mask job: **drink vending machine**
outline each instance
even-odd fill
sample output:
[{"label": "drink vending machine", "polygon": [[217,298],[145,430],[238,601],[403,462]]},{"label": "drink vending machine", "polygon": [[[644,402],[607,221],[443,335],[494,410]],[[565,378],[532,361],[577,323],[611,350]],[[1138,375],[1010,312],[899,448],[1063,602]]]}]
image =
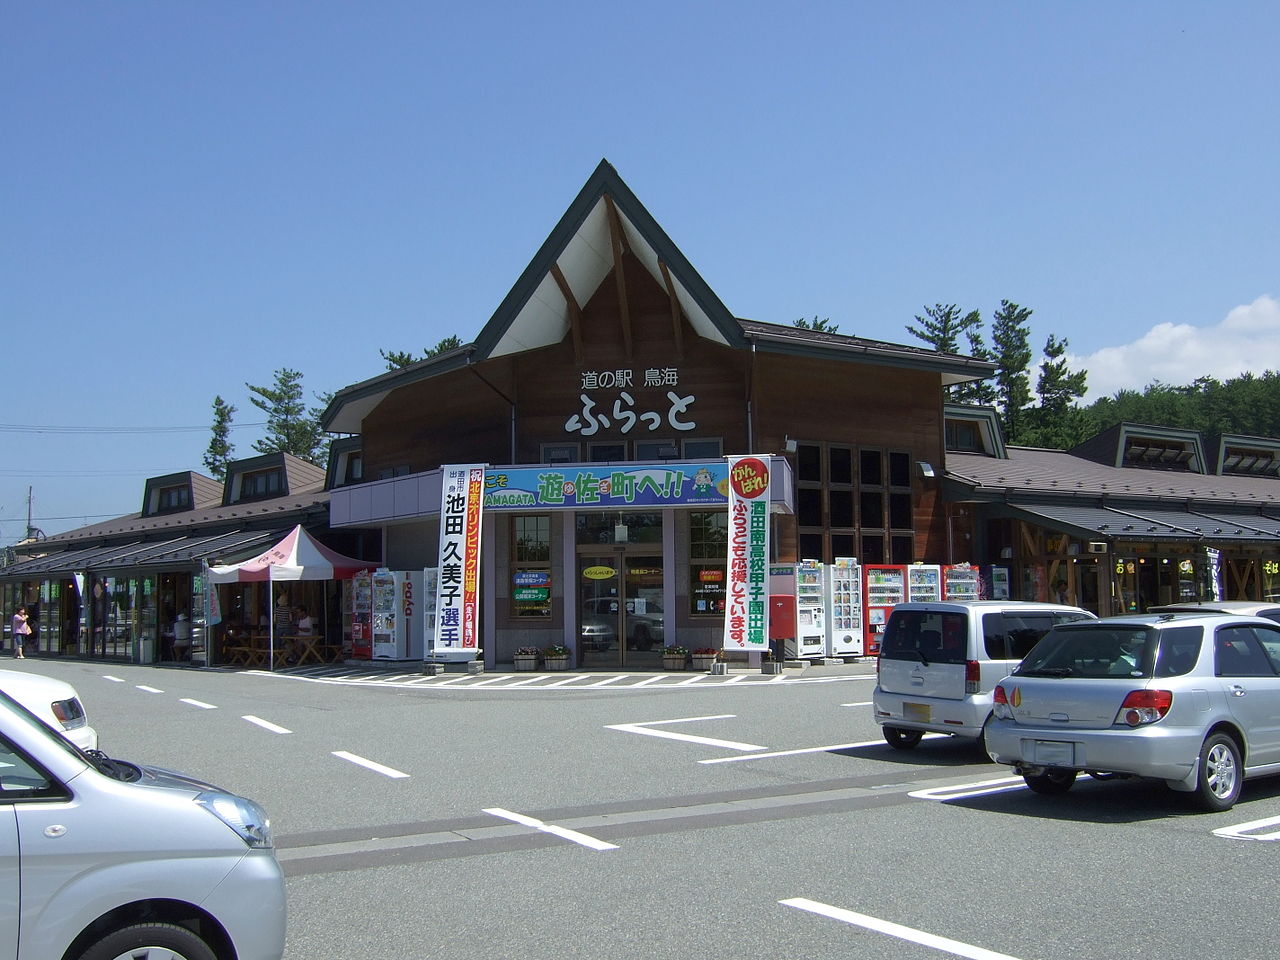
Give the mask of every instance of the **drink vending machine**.
[{"label": "drink vending machine", "polygon": [[[820,658],[825,655],[826,643],[823,563],[816,561],[802,561],[796,564],[770,566],[769,590],[770,594],[770,633],[783,641],[783,655],[788,658]],[[771,623],[775,616],[788,617],[790,609],[794,609],[794,629]]]},{"label": "drink vending machine", "polygon": [[424,656],[425,622],[435,599],[426,597],[425,571],[391,571],[379,570],[373,576],[373,658],[392,660],[422,660]]},{"label": "drink vending machine", "polygon": [[982,586],[978,568],[968,563],[943,566],[944,599],[965,601],[982,599]]},{"label": "drink vending machine", "polygon": [[865,653],[869,655],[879,654],[880,638],[886,627],[889,613],[892,607],[907,600],[907,567],[902,565],[876,565],[868,564],[863,567],[865,613],[864,617],[865,635]]},{"label": "drink vending machine", "polygon": [[826,602],[827,654],[836,657],[861,655],[865,648],[862,609],[862,572],[856,558],[836,557],[833,564],[826,566]]},{"label": "drink vending machine", "polygon": [[372,574],[368,570],[359,572],[351,581],[349,610],[350,618],[351,656],[356,659],[371,659],[373,655],[372,640]]},{"label": "drink vending machine", "polygon": [[913,602],[939,601],[943,599],[943,588],[941,567],[936,565],[913,564],[908,567],[907,600]]}]

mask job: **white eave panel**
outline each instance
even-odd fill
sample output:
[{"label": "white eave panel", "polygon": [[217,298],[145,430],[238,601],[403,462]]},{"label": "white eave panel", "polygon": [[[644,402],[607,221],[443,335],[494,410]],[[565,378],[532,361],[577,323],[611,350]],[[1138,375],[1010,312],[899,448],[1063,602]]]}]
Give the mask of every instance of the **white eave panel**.
[{"label": "white eave panel", "polygon": [[384,390],[348,402],[344,404],[338,416],[327,428],[329,432],[351,434],[362,434],[362,420],[377,407],[388,394],[390,390]]},{"label": "white eave panel", "polygon": [[490,354],[493,358],[559,343],[569,330],[567,305],[555,279],[549,274],[542,278],[537,289],[516,316]]},{"label": "white eave panel", "polygon": [[[668,268],[676,293],[677,300],[694,330],[703,338],[726,345],[728,342],[717,327],[692,297],[669,263]],[[625,216],[619,215],[631,251],[644,265],[646,269],[662,289],[666,290],[666,283],[663,277],[657,254]]]}]

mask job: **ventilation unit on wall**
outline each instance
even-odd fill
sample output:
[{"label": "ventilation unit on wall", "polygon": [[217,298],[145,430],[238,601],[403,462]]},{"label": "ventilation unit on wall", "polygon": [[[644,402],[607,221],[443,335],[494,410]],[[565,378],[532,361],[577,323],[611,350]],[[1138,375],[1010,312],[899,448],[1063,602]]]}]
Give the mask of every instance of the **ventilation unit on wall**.
[{"label": "ventilation unit on wall", "polygon": [[1105,542],[1088,542],[1088,552],[1094,554],[1102,554],[1107,552],[1108,548],[1108,544]]}]

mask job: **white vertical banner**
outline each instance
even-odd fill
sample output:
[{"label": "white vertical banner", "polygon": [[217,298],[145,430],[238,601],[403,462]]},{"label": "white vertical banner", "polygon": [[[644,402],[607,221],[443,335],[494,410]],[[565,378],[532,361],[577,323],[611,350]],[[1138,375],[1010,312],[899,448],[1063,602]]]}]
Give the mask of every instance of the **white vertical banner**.
[{"label": "white vertical banner", "polygon": [[768,599],[770,474],[768,461],[757,457],[729,458],[728,544],[725,617],[723,646],[725,650],[760,651],[768,649]]},{"label": "white vertical banner", "polygon": [[484,487],[484,465],[445,465],[442,469],[439,552],[436,600],[436,626],[431,647],[432,657],[459,660],[474,657],[478,650],[479,583],[481,535],[481,515]]}]

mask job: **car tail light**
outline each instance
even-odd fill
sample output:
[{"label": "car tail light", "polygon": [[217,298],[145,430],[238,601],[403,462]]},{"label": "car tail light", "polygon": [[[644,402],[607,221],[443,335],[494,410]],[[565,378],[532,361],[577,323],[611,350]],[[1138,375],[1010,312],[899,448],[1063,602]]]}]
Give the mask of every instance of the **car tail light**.
[{"label": "car tail light", "polygon": [[1122,704],[1115,721],[1133,727],[1155,722],[1163,718],[1169,711],[1173,698],[1173,692],[1165,690],[1136,690],[1129,693]]},{"label": "car tail light", "polygon": [[994,690],[993,695],[993,715],[1000,719],[1010,719],[1013,715],[1006,692],[1002,685],[997,685]]},{"label": "car tail light", "polygon": [[965,691],[966,695],[974,695],[980,692],[981,672],[979,663],[975,660],[968,660],[965,664]]}]

